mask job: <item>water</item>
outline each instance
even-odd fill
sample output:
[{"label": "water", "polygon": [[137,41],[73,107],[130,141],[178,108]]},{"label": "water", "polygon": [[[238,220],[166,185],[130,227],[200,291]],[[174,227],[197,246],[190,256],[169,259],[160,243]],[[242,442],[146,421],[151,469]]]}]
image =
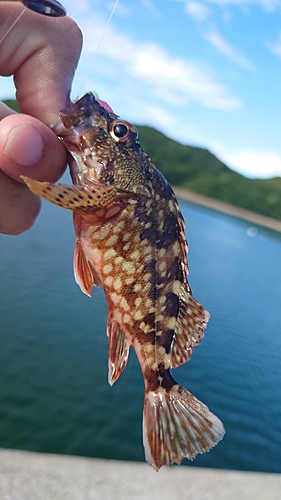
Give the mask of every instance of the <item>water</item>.
[{"label": "water", "polygon": [[[132,350],[128,365],[115,385],[111,388],[107,382],[106,306],[102,290],[94,289],[92,300],[82,294],[74,281],[72,270],[73,229],[70,213],[46,203],[41,216],[33,229],[18,237],[0,236],[0,447],[128,460],[143,460],[141,429],[143,397],[143,382],[135,355]],[[195,296],[212,314],[202,346],[196,348],[190,362],[175,370],[175,377],[223,420],[226,428],[226,438],[209,453],[197,458],[192,464],[199,466],[258,471],[281,472],[281,240],[280,235],[260,228],[251,229],[247,222],[183,202],[181,206],[186,221],[189,245],[190,281]]]}]

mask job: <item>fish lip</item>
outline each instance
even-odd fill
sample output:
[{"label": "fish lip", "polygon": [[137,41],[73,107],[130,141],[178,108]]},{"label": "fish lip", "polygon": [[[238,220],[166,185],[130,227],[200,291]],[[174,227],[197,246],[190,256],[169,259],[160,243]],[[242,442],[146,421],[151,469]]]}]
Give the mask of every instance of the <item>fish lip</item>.
[{"label": "fish lip", "polygon": [[79,145],[79,138],[81,130],[84,130],[92,125],[92,119],[94,114],[98,113],[103,116],[114,119],[117,118],[108,104],[95,98],[95,96],[90,92],[88,92],[71,106],[60,111],[59,114],[59,120],[50,127],[56,134],[61,141],[63,141],[67,149]]},{"label": "fish lip", "polygon": [[59,114],[60,120],[53,125],[52,128],[57,135],[63,134],[65,130],[75,130],[75,127],[86,127],[91,125],[92,117],[95,113],[99,113],[99,114],[108,118],[111,116],[113,118],[118,117],[113,112],[109,105],[102,101],[97,100],[91,92],[87,92],[83,97],[78,100],[71,106],[60,111]]},{"label": "fish lip", "polygon": [[81,134],[93,125],[93,117],[97,114],[109,120],[118,118],[104,101],[100,103],[90,91],[71,106],[59,112],[59,120],[51,126],[52,129],[68,151],[68,161],[72,178],[75,183],[92,182],[94,178],[96,182],[100,182],[101,173],[103,169],[107,169],[111,166],[104,164],[103,160],[93,152],[89,155],[81,148]]},{"label": "fish lip", "polygon": [[[68,130],[62,122],[63,121],[59,120],[58,121],[51,125],[50,127],[58,137],[62,136],[64,132],[65,133]],[[72,133],[74,132],[72,131],[71,131]]]}]

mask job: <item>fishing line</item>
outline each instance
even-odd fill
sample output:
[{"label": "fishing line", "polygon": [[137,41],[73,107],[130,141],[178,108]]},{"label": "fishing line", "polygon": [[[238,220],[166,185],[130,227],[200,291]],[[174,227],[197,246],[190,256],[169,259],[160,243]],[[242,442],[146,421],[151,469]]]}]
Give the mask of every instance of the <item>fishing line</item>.
[{"label": "fishing line", "polygon": [[119,0],[116,0],[115,4],[114,5],[108,20],[101,37],[100,42],[99,42],[94,55],[93,58],[93,60],[96,56],[99,49],[101,45],[105,35],[108,29],[110,23],[115,11],[117,6],[119,2]]},{"label": "fishing line", "polygon": [[[120,0],[116,0],[114,4],[107,22],[103,30],[102,34],[92,58],[91,64],[88,66],[92,66],[92,64],[94,61],[100,48],[106,33],[107,33],[110,23],[115,12],[118,4]],[[88,69],[88,71],[84,79],[84,82],[81,88],[81,92],[80,92],[82,95],[82,90],[89,75],[90,71],[90,69]],[[97,93],[92,91],[93,93],[97,95]]]},{"label": "fishing line", "polygon": [[23,10],[16,19],[8,29],[7,31],[2,38],[1,40],[0,38],[0,44],[4,41],[7,36],[11,31],[14,27],[19,21],[26,11],[27,10],[27,6],[26,8],[25,6]]}]

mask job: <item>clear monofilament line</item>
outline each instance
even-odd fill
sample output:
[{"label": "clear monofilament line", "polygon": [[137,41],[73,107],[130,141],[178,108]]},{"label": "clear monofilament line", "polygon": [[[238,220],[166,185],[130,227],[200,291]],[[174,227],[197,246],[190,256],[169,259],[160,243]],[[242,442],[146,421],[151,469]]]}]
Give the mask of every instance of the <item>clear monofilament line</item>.
[{"label": "clear monofilament line", "polygon": [[94,55],[94,58],[98,52],[99,49],[106,33],[117,6],[119,2],[119,0],[116,0],[110,15],[106,25],[103,32],[100,40],[97,46],[96,51]]},{"label": "clear monofilament line", "polygon": [[0,40],[0,44],[2,43],[11,31],[21,18],[23,16],[27,9],[27,7],[24,7],[23,11],[22,11],[12,24],[7,31]]},{"label": "clear monofilament line", "polygon": [[[114,4],[107,22],[103,30],[102,34],[92,58],[91,62],[93,63],[97,55],[104,38],[109,26],[116,9],[119,2],[119,0],[116,0]],[[88,69],[87,73],[84,79],[84,83],[81,88],[81,93],[82,95],[82,90],[85,84],[85,82],[90,73],[90,69]],[[94,91],[92,90],[91,90],[92,92]]]}]

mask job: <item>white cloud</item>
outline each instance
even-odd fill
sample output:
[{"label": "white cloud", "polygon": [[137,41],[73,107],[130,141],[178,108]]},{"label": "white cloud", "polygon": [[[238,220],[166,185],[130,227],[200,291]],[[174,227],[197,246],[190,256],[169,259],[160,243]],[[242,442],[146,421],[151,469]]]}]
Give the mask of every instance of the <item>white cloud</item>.
[{"label": "white cloud", "polygon": [[161,17],[161,11],[159,10],[158,9],[153,1],[149,0],[139,0],[141,1],[141,5],[145,8],[149,10],[150,13],[153,17],[157,18]]},{"label": "white cloud", "polygon": [[[153,44],[136,43],[128,37],[109,28],[107,33],[99,49],[99,58],[103,56],[114,62],[118,62],[119,70],[115,80],[120,81],[119,74],[123,74],[122,81],[131,77],[131,86],[134,87],[136,81],[147,85],[149,93],[160,100],[178,105],[187,105],[191,102],[195,102],[205,107],[224,111],[235,112],[240,109],[241,105],[239,99],[231,95],[227,88],[218,82],[208,69],[199,63],[172,56],[159,45]],[[94,54],[101,34],[101,29],[93,30],[91,24],[84,24],[83,29],[85,37],[84,54]],[[173,103],[173,94],[176,98]]]},{"label": "white cloud", "polygon": [[212,3],[217,5],[221,7],[225,7],[230,5],[238,7],[245,11],[247,11],[248,8],[257,6],[261,7],[264,11],[268,12],[272,12],[279,8],[281,4],[280,0],[207,0],[207,3]]},{"label": "white cloud", "polygon": [[210,44],[214,46],[217,51],[226,57],[234,63],[243,68],[250,71],[254,71],[254,66],[246,57],[241,54],[232,46],[218,33],[214,31],[210,31],[205,34],[205,38]]},{"label": "white cloud", "polygon": [[245,151],[237,154],[227,155],[219,155],[228,166],[234,170],[247,177],[254,178],[262,178],[281,177],[281,157],[276,155],[272,153],[258,153],[249,151]]},{"label": "white cloud", "polygon": [[[198,15],[197,19],[200,20],[200,13],[201,11],[203,16],[204,8],[210,10],[211,3],[224,9],[229,6],[235,6],[247,14],[251,7],[259,6],[263,10],[266,12],[271,13],[277,10],[281,5],[281,0],[201,0],[200,3],[194,0],[169,0],[172,1],[179,1],[185,4],[185,9],[187,13],[193,15],[193,11],[195,14],[194,16],[195,18],[198,11]],[[190,9],[189,5],[194,3],[199,4],[194,7],[195,8],[191,7],[191,12],[188,10]],[[205,14],[207,13],[206,9]],[[202,18],[205,19],[205,17]]]},{"label": "white cloud", "polygon": [[187,1],[185,7],[185,11],[192,17],[199,21],[203,21],[207,19],[210,13],[210,9],[201,3],[200,3],[196,1]]},{"label": "white cloud", "polygon": [[280,31],[278,38],[276,42],[266,42],[266,47],[276,55],[281,58],[281,33]]}]

